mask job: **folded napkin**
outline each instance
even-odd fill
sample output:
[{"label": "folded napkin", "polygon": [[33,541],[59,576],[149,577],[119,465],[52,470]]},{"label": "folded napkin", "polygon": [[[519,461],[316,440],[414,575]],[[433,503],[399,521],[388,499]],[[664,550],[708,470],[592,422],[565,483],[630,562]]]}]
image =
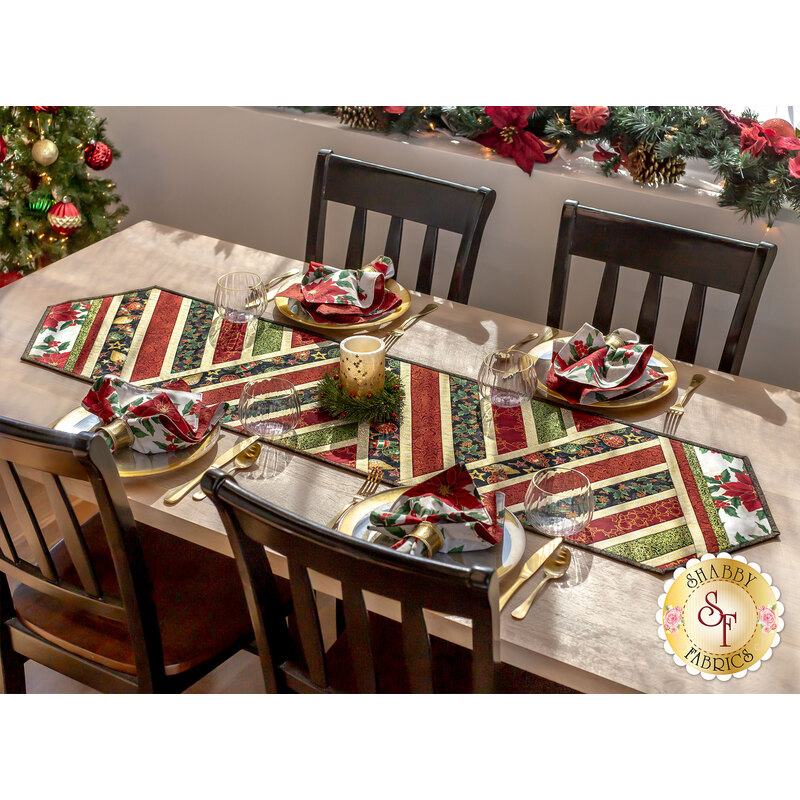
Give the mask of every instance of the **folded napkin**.
[{"label": "folded napkin", "polygon": [[546,380],[547,387],[563,395],[570,402],[585,404],[632,396],[648,387],[666,380],[666,375],[659,369],[648,366],[653,350],[652,344],[640,344],[638,334],[623,328],[616,329],[609,335],[607,344],[602,333],[586,322],[554,355]]},{"label": "folded napkin", "polygon": [[302,279],[277,295],[298,301],[316,322],[347,324],[357,324],[383,316],[400,303],[399,296],[385,288],[386,279],[394,276],[394,267],[391,258],[380,256],[360,269],[338,269],[314,262],[310,263]]},{"label": "folded napkin", "polygon": [[158,390],[147,390],[126,382],[115,376],[105,375],[98,378],[82,402],[83,408],[99,417],[105,425],[118,418],[124,419],[136,437],[130,448],[142,453],[158,453],[186,448],[201,442],[222,418],[228,408],[225,402],[212,405],[202,405],[202,394],[192,393],[188,384],[179,379]]},{"label": "folded napkin", "polygon": [[[420,523],[427,522],[436,526],[443,534],[444,544],[441,550],[446,553],[485,549],[502,541],[504,531],[495,516],[488,511],[480,497],[464,464],[460,463],[406,490],[394,503],[388,511],[373,511],[370,516],[371,527],[387,533],[397,538],[395,548],[414,552],[423,550],[421,545],[405,538]],[[416,550],[409,549],[415,543]]]}]

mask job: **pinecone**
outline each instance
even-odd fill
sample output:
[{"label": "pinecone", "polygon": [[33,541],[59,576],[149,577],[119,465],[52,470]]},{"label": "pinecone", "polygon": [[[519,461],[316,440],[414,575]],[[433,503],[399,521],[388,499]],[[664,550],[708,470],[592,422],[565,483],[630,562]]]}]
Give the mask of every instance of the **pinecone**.
[{"label": "pinecone", "polygon": [[388,114],[379,107],[357,107],[340,106],[336,108],[335,115],[342,125],[348,125],[354,129],[371,130],[384,130],[388,125],[389,121]]},{"label": "pinecone", "polygon": [[655,153],[655,148],[640,143],[627,155],[626,167],[633,180],[646,184],[657,185],[661,183],[676,183],[685,172],[686,165],[682,158],[674,157],[669,157],[665,159],[658,159]]}]

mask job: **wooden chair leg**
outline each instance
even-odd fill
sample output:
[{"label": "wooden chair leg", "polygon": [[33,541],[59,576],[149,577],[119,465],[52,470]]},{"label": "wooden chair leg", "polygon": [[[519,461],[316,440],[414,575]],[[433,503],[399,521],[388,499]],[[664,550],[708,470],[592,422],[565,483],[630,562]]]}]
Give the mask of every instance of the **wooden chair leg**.
[{"label": "wooden chair leg", "polygon": [[5,575],[0,574],[0,693],[26,693],[24,664],[27,659],[14,651],[11,642],[11,637],[5,622],[14,615],[13,604],[7,579]]}]

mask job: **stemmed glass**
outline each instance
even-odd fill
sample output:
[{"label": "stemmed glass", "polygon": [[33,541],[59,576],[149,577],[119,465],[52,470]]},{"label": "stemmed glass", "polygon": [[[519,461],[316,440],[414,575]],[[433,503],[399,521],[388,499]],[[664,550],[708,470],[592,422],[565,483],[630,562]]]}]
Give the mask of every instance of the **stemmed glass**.
[{"label": "stemmed glass", "polygon": [[263,313],[266,303],[266,291],[260,276],[255,273],[240,271],[225,273],[218,278],[215,291],[214,302],[219,315],[230,322],[239,323],[245,323],[255,316],[259,316]]},{"label": "stemmed glass", "polygon": [[300,403],[296,389],[290,381],[280,378],[265,378],[251,381],[244,385],[238,408],[239,418],[244,429],[252,435],[256,435],[265,440],[274,442],[284,437],[297,427],[300,417]]},{"label": "stemmed glass", "polygon": [[506,407],[520,406],[523,401],[532,399],[536,390],[536,380],[533,370],[533,359],[528,353],[513,350],[506,352],[494,352],[484,357],[478,376],[478,381],[481,395],[495,406]]},{"label": "stemmed glass", "polygon": [[554,537],[571,537],[585,529],[591,520],[594,507],[594,498],[590,482],[583,473],[575,469],[564,467],[543,468],[535,474],[527,490],[524,502],[525,514],[532,526],[541,532]]}]

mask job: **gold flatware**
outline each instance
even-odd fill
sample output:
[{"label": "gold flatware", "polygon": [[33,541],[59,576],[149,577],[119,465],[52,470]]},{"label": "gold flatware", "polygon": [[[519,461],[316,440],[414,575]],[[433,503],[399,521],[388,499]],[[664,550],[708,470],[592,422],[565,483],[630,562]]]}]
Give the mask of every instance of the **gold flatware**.
[{"label": "gold flatware", "polygon": [[440,306],[435,303],[430,303],[423,308],[420,312],[410,317],[388,335],[385,340],[385,351],[387,352],[397,341],[416,321],[433,312]]},{"label": "gold flatware", "polygon": [[[548,326],[542,334],[536,333],[532,333],[525,337],[521,340],[512,345],[507,349],[498,353],[498,357],[505,360],[509,360],[513,351],[518,349],[524,345],[538,338],[541,338],[540,344],[553,338],[555,331]],[[502,377],[504,380],[510,377],[520,368],[516,367],[509,367],[503,372]]]},{"label": "gold flatware", "polygon": [[545,576],[526,600],[522,604],[512,611],[512,616],[516,619],[522,619],[526,616],[531,605],[538,594],[545,584],[550,580],[561,578],[566,572],[571,561],[571,552],[568,548],[564,547],[554,553],[545,561],[544,566]]},{"label": "gold flatware", "polygon": [[374,467],[368,471],[367,478],[353,497],[352,501],[341,510],[329,523],[328,527],[336,529],[344,516],[351,508],[364,499],[376,493],[380,486],[383,473],[382,467]]},{"label": "gold flatware", "polygon": [[[228,450],[208,468],[219,468],[226,464],[233,459],[253,443],[258,440],[259,436],[252,436],[240,442]],[[177,503],[200,482],[205,471],[183,485],[173,490],[164,497],[164,504],[171,505]]]},{"label": "gold flatware", "polygon": [[[269,302],[270,299],[267,294],[269,290],[288,278],[300,273],[300,269],[295,269],[269,280],[263,287],[263,294],[264,302]],[[255,308],[260,304],[261,300],[255,299],[257,300],[252,300],[246,304],[245,308]]]},{"label": "gold flatware", "polygon": [[701,374],[695,374],[686,390],[676,403],[671,406],[667,412],[666,422],[673,421],[676,426],[684,411],[684,405],[693,392],[705,381],[705,376]]},{"label": "gold flatware", "polygon": [[[258,459],[262,448],[260,442],[256,441],[235,457],[233,467],[227,471],[227,475],[232,475],[239,471],[248,469],[254,465]],[[200,489],[191,496],[196,501],[204,500],[207,496],[204,490]]]},{"label": "gold flatware", "polygon": [[499,602],[499,609],[502,610],[505,605],[513,594],[519,589],[521,585],[531,578],[541,566],[561,544],[563,540],[562,537],[557,537],[544,545],[529,558],[524,565],[517,579],[501,596]]}]

